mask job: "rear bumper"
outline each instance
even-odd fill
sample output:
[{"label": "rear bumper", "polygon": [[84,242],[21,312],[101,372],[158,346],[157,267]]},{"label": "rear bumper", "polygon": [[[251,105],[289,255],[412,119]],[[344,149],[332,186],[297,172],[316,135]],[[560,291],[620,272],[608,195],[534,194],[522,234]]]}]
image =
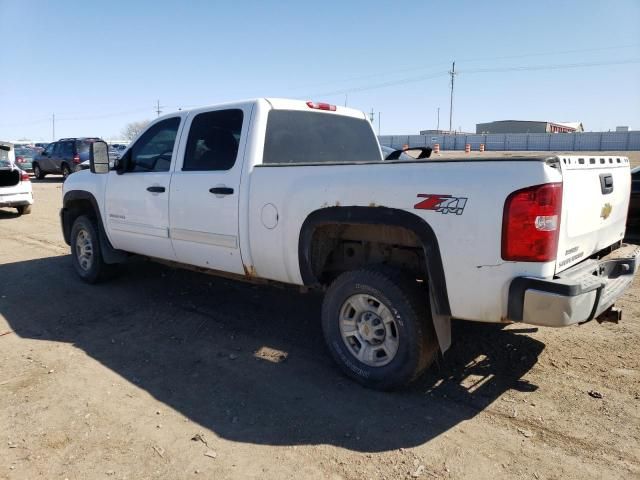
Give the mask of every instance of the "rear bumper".
[{"label": "rear bumper", "polygon": [[13,207],[18,206],[29,205],[33,204],[33,197],[31,193],[28,192],[24,193],[19,193],[15,194],[5,195],[0,194],[0,207]]},{"label": "rear bumper", "polygon": [[632,245],[626,245],[601,260],[587,260],[559,274],[553,279],[545,279],[529,277],[519,277],[513,280],[509,288],[508,320],[522,322],[535,325],[559,327],[590,321],[607,311],[631,284],[640,264],[640,248]]}]

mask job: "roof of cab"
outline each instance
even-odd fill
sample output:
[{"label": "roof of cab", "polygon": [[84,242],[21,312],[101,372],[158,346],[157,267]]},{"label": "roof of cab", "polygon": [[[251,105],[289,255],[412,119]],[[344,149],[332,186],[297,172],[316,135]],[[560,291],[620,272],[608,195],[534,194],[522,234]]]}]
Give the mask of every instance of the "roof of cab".
[{"label": "roof of cab", "polygon": [[326,114],[340,115],[363,119],[367,118],[363,112],[352,108],[335,105],[336,109],[332,111],[313,109],[307,105],[307,100],[303,100],[279,98],[263,97],[259,98],[247,99],[230,102],[225,102],[217,104],[205,105],[200,106],[169,113],[161,116],[159,119],[186,113],[204,111],[215,108],[216,109],[227,107],[231,108],[240,104],[255,103],[265,103],[273,109],[280,110],[294,110],[316,112]]}]

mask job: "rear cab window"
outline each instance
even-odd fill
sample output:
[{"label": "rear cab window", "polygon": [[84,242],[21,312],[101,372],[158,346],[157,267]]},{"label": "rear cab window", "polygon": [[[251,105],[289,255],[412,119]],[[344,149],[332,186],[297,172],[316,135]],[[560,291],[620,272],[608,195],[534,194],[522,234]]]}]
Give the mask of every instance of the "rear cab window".
[{"label": "rear cab window", "polygon": [[364,119],[313,111],[283,110],[271,110],[268,115],[263,158],[263,165],[285,165],[329,163],[353,163],[382,161],[377,139],[369,122]]},{"label": "rear cab window", "polygon": [[219,171],[230,170],[236,162],[243,122],[243,111],[239,109],[228,109],[201,113],[195,116],[192,122],[189,133],[182,170],[187,171]]}]

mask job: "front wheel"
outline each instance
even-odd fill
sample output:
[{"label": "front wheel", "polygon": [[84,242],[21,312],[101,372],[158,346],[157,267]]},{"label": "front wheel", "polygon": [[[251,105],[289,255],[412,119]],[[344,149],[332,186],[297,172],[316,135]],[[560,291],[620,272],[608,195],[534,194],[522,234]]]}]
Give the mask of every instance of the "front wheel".
[{"label": "front wheel", "polygon": [[63,163],[61,170],[63,178],[64,179],[65,179],[72,173],[69,166],[65,163],[64,165]]},{"label": "front wheel", "polygon": [[329,288],[325,297],[322,310],[322,325],[325,338],[332,356],[347,375],[369,388],[388,390],[405,386],[420,375],[435,359],[438,349],[437,341],[428,308],[428,295],[425,289],[420,288],[411,276],[399,270],[382,266],[347,272],[338,277]]},{"label": "front wheel", "polygon": [[106,280],[112,276],[118,266],[105,263],[102,255],[98,229],[93,219],[85,215],[81,215],[74,221],[71,232],[71,253],[75,269],[79,276],[87,283],[97,283]]},{"label": "front wheel", "polygon": [[33,166],[33,170],[34,176],[36,179],[40,180],[44,179],[46,174],[44,173],[38,163]]}]

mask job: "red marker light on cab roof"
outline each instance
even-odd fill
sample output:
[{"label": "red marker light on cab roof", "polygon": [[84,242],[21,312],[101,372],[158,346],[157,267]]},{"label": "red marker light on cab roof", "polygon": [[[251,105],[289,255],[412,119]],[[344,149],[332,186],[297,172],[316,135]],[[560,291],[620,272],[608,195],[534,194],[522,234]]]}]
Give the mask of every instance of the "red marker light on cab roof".
[{"label": "red marker light on cab roof", "polygon": [[309,108],[322,110],[329,111],[336,111],[336,106],[327,103],[307,101],[306,103]]}]

